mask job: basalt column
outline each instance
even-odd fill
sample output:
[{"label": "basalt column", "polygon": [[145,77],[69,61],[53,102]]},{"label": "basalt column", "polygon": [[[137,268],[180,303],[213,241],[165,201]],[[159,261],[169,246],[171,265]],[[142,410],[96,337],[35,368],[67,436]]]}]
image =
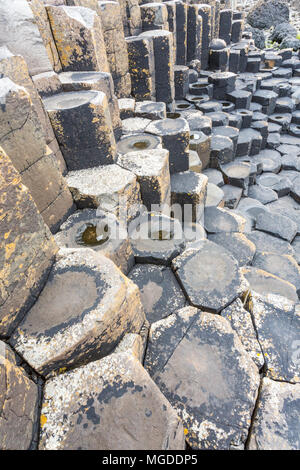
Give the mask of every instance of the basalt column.
[{"label": "basalt column", "polygon": [[92,71],[90,70],[109,72],[109,67],[106,55],[102,28],[100,19],[96,12],[88,8],[71,6],[47,6],[47,11],[51,27],[60,59],[64,71]]},{"label": "basalt column", "polygon": [[129,69],[131,77],[132,89],[132,94],[137,101],[151,100],[155,100],[156,93],[155,90],[155,70],[154,57],[153,42],[151,38],[139,37],[134,36],[126,39],[128,52],[129,65]]},{"label": "basalt column", "polygon": [[198,5],[188,5],[188,17],[187,22],[188,20],[187,35],[187,61],[188,63],[195,59],[201,60],[202,29],[202,18],[198,12],[199,8]]},{"label": "basalt column", "polygon": [[173,44],[173,36],[171,32],[162,30],[143,32],[139,37],[152,39],[153,43],[155,71],[156,101],[164,102],[168,104],[172,104],[175,96],[174,83],[174,67]]},{"label": "basalt column", "polygon": [[46,143],[45,137],[29,93],[22,87],[15,84],[8,78],[1,78],[0,83],[0,98],[2,105],[0,109],[0,145],[10,157],[15,167],[21,174],[23,183],[28,187],[37,206],[46,223],[54,233],[58,227],[74,209],[72,198],[57,164],[55,157]]},{"label": "basalt column", "polygon": [[141,10],[142,26],[143,31],[150,31],[158,29],[161,30],[168,30],[168,13],[167,6],[163,3],[149,3],[140,6]]},{"label": "basalt column", "polygon": [[201,61],[201,65],[202,69],[206,69],[208,67],[209,51],[209,46],[211,38],[211,6],[202,4],[200,5],[199,6],[199,14],[202,18],[202,44]]},{"label": "basalt column", "polygon": [[232,19],[233,14],[231,10],[227,9],[229,10],[221,10],[220,15],[220,24],[219,37],[225,41],[227,45],[229,45],[231,40]]},{"label": "basalt column", "polygon": [[92,90],[57,94],[44,100],[44,105],[48,113],[61,148],[69,170],[78,170],[113,163],[115,158],[116,148],[108,102],[105,94],[101,92]]},{"label": "basalt column", "polygon": [[100,2],[98,4],[98,13],[101,18],[106,51],[111,73],[114,81],[116,97],[120,98],[129,96],[131,92],[131,80],[129,72],[129,67],[127,49],[124,32],[121,13],[119,4],[115,2]]},{"label": "basalt column", "polygon": [[142,32],[141,13],[139,4],[139,0],[119,0],[122,16],[124,31],[125,36],[132,36],[140,34]]},{"label": "basalt column", "polygon": [[177,43],[176,51],[176,63],[179,65],[186,65],[187,59],[187,12],[188,6],[184,3],[180,2],[176,2],[176,27],[177,35],[176,39]]}]

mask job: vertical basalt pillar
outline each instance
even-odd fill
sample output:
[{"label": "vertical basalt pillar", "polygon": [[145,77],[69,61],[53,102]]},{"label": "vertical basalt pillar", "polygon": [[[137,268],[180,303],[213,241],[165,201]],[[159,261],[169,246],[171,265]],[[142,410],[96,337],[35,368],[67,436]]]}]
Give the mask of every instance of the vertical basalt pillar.
[{"label": "vertical basalt pillar", "polygon": [[231,35],[233,11],[229,9],[225,9],[220,11],[220,24],[219,37],[225,41],[227,45],[229,45],[231,40]]},{"label": "vertical basalt pillar", "polygon": [[139,0],[119,0],[122,16],[124,31],[125,37],[137,35],[141,33],[142,31],[141,13],[139,4]]},{"label": "vertical basalt pillar", "polygon": [[134,36],[136,37],[130,37],[126,39],[128,52],[129,66],[129,71],[131,76],[132,94],[137,101],[151,100],[155,100],[156,95],[155,90],[155,68],[154,59],[153,42],[151,38],[141,37]]},{"label": "vertical basalt pillar", "polygon": [[116,148],[111,119],[106,95],[101,91],[88,91],[70,92],[58,94],[44,100],[44,106],[48,113],[69,170],[79,170],[113,163],[116,156]]},{"label": "vertical basalt pillar", "polygon": [[168,22],[168,13],[167,6],[163,3],[149,3],[140,6],[141,11],[142,27],[142,31],[150,31],[158,29],[159,30],[168,30],[169,27]]},{"label": "vertical basalt pillar", "polygon": [[197,60],[201,59],[202,39],[202,17],[198,13],[198,9],[199,11],[198,5],[188,5],[188,16],[187,39],[187,62],[189,63],[194,60],[197,59]]},{"label": "vertical basalt pillar", "polygon": [[209,53],[209,46],[211,39],[211,6],[202,4],[199,7],[199,14],[202,18],[202,40],[201,65],[202,69],[206,69],[208,67]]},{"label": "vertical basalt pillar", "polygon": [[176,4],[176,63],[179,65],[186,65],[187,61],[187,5],[179,0]]},{"label": "vertical basalt pillar", "polygon": [[98,13],[101,19],[106,50],[107,57],[111,73],[114,81],[115,93],[118,98],[122,98],[130,96],[131,90],[131,80],[129,72],[129,67],[127,50],[120,7],[119,3],[108,1],[106,2],[98,1]]},{"label": "vertical basalt pillar", "polygon": [[173,34],[173,42],[174,56],[174,60],[176,60],[176,56],[177,52],[176,53],[177,45],[177,38],[176,17],[176,1],[166,1],[165,4],[167,8],[168,14],[168,27],[169,31]]},{"label": "vertical basalt pillar", "polygon": [[109,67],[105,49],[101,20],[95,11],[88,8],[72,6],[47,6],[47,11],[53,35],[56,45],[62,67],[64,71],[100,71],[109,72]]},{"label": "vertical basalt pillar", "polygon": [[164,102],[168,104],[173,103],[175,95],[174,82],[174,67],[173,44],[173,36],[170,31],[156,30],[155,31],[145,32],[138,37],[143,38],[150,38],[153,42],[155,70],[156,101]]}]

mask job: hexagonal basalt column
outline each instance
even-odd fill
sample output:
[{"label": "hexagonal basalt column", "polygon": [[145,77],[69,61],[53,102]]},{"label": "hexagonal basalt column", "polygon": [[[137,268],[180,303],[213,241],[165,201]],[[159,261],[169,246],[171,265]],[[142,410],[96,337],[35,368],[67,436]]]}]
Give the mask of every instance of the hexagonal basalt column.
[{"label": "hexagonal basalt column", "polygon": [[212,12],[212,8],[210,5],[200,4],[198,12],[202,19],[202,29],[201,52],[201,65],[202,69],[206,69],[208,65],[209,53],[209,46],[211,39],[211,26]]},{"label": "hexagonal basalt column", "polygon": [[107,98],[103,92],[92,91],[86,91],[63,93],[51,97],[44,100],[44,105],[48,113],[56,135],[60,145],[69,170],[76,170],[114,162],[116,150],[115,141]]},{"label": "hexagonal basalt column", "polygon": [[162,149],[162,141],[160,137],[148,134],[139,133],[141,134],[124,135],[118,143],[117,148],[117,152],[121,154],[125,154],[131,152],[139,151],[143,150],[147,150]]},{"label": "hexagonal basalt column", "polygon": [[176,2],[176,42],[177,40],[176,49],[176,64],[181,65],[186,65],[187,61],[187,10],[188,6],[182,2]]},{"label": "hexagonal basalt column", "polygon": [[231,40],[232,22],[233,13],[232,10],[226,9],[220,11],[220,22],[219,37],[225,41],[227,45],[229,45]]},{"label": "hexagonal basalt column", "polygon": [[146,127],[146,132],[159,136],[162,138],[163,147],[169,150],[169,158],[170,172],[173,173],[188,170],[189,168],[189,127],[187,121],[184,119],[180,118],[178,119],[166,119],[153,122]]},{"label": "hexagonal basalt column", "polygon": [[1,220],[0,227],[1,237],[0,250],[3,255],[0,272],[1,281],[0,310],[0,333],[2,337],[9,336],[27,311],[35,301],[45,282],[53,262],[57,247],[38,210],[26,187],[22,184],[20,176],[5,153],[0,149],[0,208]]},{"label": "hexagonal basalt column", "polygon": [[135,174],[114,164],[115,165],[106,165],[84,170],[70,172],[67,177],[67,181],[75,202],[79,208],[99,208],[105,211],[113,213],[118,218],[125,224],[130,220],[136,216],[140,209],[141,204],[140,187]]},{"label": "hexagonal basalt column", "polygon": [[76,71],[99,70],[109,73],[109,67],[106,53],[101,22],[96,12],[88,8],[72,6],[53,6],[49,5],[47,10],[52,32],[62,67],[64,71]]},{"label": "hexagonal basalt column", "polygon": [[188,63],[195,59],[201,59],[202,34],[202,17],[198,13],[198,9],[199,11],[198,5],[188,5],[188,11],[187,26],[188,24],[187,33],[187,61]]},{"label": "hexagonal basalt column", "polygon": [[169,206],[170,202],[170,183],[169,160],[169,151],[165,149],[156,149],[152,150],[144,150],[131,152],[120,156],[117,164],[135,174],[140,185],[141,195],[143,203],[149,211],[154,210],[158,210],[158,208],[154,209],[154,206],[162,206],[165,204]]},{"label": "hexagonal basalt column", "polygon": [[0,373],[3,380],[0,381],[1,412],[0,417],[0,450],[29,450],[34,434],[35,423],[38,418],[38,389],[36,384],[28,378],[24,370],[17,366],[16,358],[14,353],[5,342],[0,341]]},{"label": "hexagonal basalt column", "polygon": [[108,102],[110,114],[115,136],[116,139],[119,139],[121,134],[121,125],[118,101],[114,93],[114,86],[111,74],[103,72],[67,72],[59,74],[59,79],[62,84],[63,90],[67,92],[71,91],[92,90],[103,92],[106,96]]},{"label": "hexagonal basalt column", "polygon": [[141,303],[138,288],[122,274],[112,261],[90,249],[81,248],[69,251],[57,261],[53,268],[43,291],[21,324],[16,330],[10,340],[14,348],[36,371],[45,376],[61,369],[77,366],[109,354],[119,341],[125,332],[139,332],[143,325],[145,320],[144,312]]},{"label": "hexagonal basalt column", "polygon": [[185,223],[198,222],[203,219],[204,209],[206,198],[207,186],[208,180],[207,176],[191,171],[190,171],[173,174],[171,180],[171,198],[172,206],[177,205],[181,207],[180,214],[176,214],[176,209],[174,216],[180,219],[180,221]]},{"label": "hexagonal basalt column", "polygon": [[204,309],[211,312],[218,313],[240,295],[241,279],[238,263],[228,251],[208,240],[203,240],[198,250],[194,249],[189,249],[171,262],[176,275],[191,305]]},{"label": "hexagonal basalt column", "polygon": [[172,259],[180,254],[183,250],[185,246],[185,240],[182,228],[179,221],[156,212],[146,213],[134,224],[129,228],[129,234],[136,262],[163,265],[169,265]]},{"label": "hexagonal basalt column", "polygon": [[173,36],[171,32],[163,30],[156,30],[152,31],[143,32],[139,37],[146,38],[152,40],[154,53],[155,75],[156,101],[168,103],[173,103],[175,95],[174,82],[174,61],[173,40]]},{"label": "hexagonal basalt column", "polygon": [[142,27],[143,31],[150,31],[158,29],[159,30],[168,30],[168,13],[167,6],[163,3],[152,3],[150,2],[140,6],[141,11]]},{"label": "hexagonal basalt column", "polygon": [[126,97],[130,95],[131,91],[131,80],[129,72],[129,67],[127,49],[122,21],[122,17],[119,3],[110,1],[99,1],[97,12],[101,19],[106,52],[111,74],[113,78],[115,87],[115,92],[118,98]]},{"label": "hexagonal basalt column", "polygon": [[75,450],[79,447],[85,450],[128,449],[132,450],[145,449],[167,449],[172,450],[185,448],[184,436],[182,424],[173,409],[137,359],[130,354],[121,352],[49,380],[46,385],[44,395],[41,434],[39,448],[47,450]]},{"label": "hexagonal basalt column", "polygon": [[131,78],[132,88],[132,94],[136,100],[140,101],[147,100],[155,100],[156,93],[155,86],[155,70],[154,57],[153,42],[150,38],[138,37],[137,36],[126,38],[129,64],[129,70]]},{"label": "hexagonal basalt column", "polygon": [[60,231],[55,236],[55,240],[58,245],[63,248],[90,248],[102,254],[112,260],[123,273],[127,274],[134,264],[134,259],[126,228],[118,220],[114,215],[100,210],[86,209],[75,213],[60,227]]}]

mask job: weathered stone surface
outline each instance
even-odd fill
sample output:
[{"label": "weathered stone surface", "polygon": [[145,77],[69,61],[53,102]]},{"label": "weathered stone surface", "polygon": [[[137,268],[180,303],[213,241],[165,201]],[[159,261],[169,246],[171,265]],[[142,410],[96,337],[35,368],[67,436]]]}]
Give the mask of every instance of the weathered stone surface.
[{"label": "weathered stone surface", "polygon": [[243,232],[246,222],[244,218],[226,209],[218,207],[205,207],[205,221],[204,226],[208,233],[213,233],[236,232]]},{"label": "weathered stone surface", "polygon": [[289,255],[294,256],[294,251],[292,247],[289,242],[280,238],[274,236],[270,234],[256,230],[255,230],[248,234],[247,233],[247,238],[255,244],[257,252],[267,252],[267,251],[284,255]]},{"label": "weathered stone surface", "polygon": [[194,306],[213,312],[218,313],[239,296],[241,284],[241,276],[240,276],[237,262],[229,252],[209,240],[204,240],[198,244],[198,249],[188,249],[172,261],[172,267],[190,303]]},{"label": "weathered stone surface", "polygon": [[220,313],[222,317],[229,321],[233,330],[237,333],[245,349],[249,354],[253,361],[257,366],[260,370],[264,364],[264,359],[261,348],[259,344],[250,313],[244,309],[242,301],[239,299],[237,299]]},{"label": "weathered stone surface", "polygon": [[129,67],[127,49],[122,21],[122,16],[120,6],[118,2],[104,1],[98,1],[98,5],[97,12],[101,19],[102,27],[108,62],[115,86],[115,92],[118,98],[126,97],[130,95],[131,89],[131,78],[129,72]]},{"label": "weathered stone surface", "polygon": [[103,359],[54,378],[48,381],[45,388],[41,422],[42,423],[39,449],[56,450],[60,449],[69,450],[81,449],[86,450],[117,450],[128,449],[132,450],[159,449],[165,450],[184,449],[184,437],[182,425],[175,412],[151,379],[138,360],[125,353],[117,353]]},{"label": "weathered stone surface", "polygon": [[271,294],[279,295],[288,299],[294,302],[298,302],[298,297],[297,293],[296,288],[292,283],[288,282],[277,276],[258,268],[252,266],[242,268],[242,273],[249,283],[252,290],[264,296]]},{"label": "weathered stone surface", "polygon": [[299,294],[300,292],[300,269],[297,263],[292,256],[288,255],[282,255],[275,253],[265,252],[257,253],[253,262],[253,266],[268,272],[280,278],[289,282],[295,286]]},{"label": "weathered stone surface", "polygon": [[62,93],[45,99],[44,104],[49,116],[57,138],[59,142],[69,170],[79,170],[85,168],[89,168],[103,164],[113,163],[115,159],[116,147],[111,118],[107,99],[105,93],[98,91],[91,90],[85,91]]},{"label": "weathered stone surface", "polygon": [[244,234],[240,233],[214,233],[208,235],[208,239],[213,242],[227,249],[233,256],[238,262],[240,266],[251,264],[256,251],[256,247]]},{"label": "weathered stone surface", "polygon": [[15,356],[13,352],[6,343],[0,341],[0,408],[1,412],[0,421],[0,450],[25,450],[29,449],[34,435],[36,421],[38,417],[37,409],[38,403],[38,390],[36,384],[29,379],[24,370],[17,366]]},{"label": "weathered stone surface", "polygon": [[131,135],[124,135],[120,140],[117,145],[117,152],[121,154],[125,154],[130,152],[134,152],[140,150],[145,150],[162,149],[161,137],[147,134],[133,134]]},{"label": "weathered stone surface", "polygon": [[156,210],[154,206],[159,206],[165,204],[170,204],[170,183],[169,160],[169,151],[165,149],[154,149],[152,150],[138,150],[124,154],[119,156],[117,162],[120,166],[132,172],[137,176],[137,180],[140,186],[141,195],[143,203],[149,211]]},{"label": "weathered stone surface", "polygon": [[59,75],[59,79],[62,84],[63,90],[69,92],[69,91],[94,90],[103,92],[106,96],[108,102],[111,119],[116,139],[120,138],[122,125],[121,122],[118,101],[114,93],[114,85],[111,74],[104,72],[65,72],[60,74]]},{"label": "weathered stone surface", "polygon": [[86,209],[72,214],[65,223],[61,225],[60,230],[55,236],[55,240],[59,247],[64,248],[80,248],[87,247],[99,252],[113,261],[121,271],[125,274],[133,267],[134,259],[132,250],[127,231],[114,215],[100,210]]},{"label": "weathered stone surface", "polygon": [[10,340],[16,351],[37,371],[45,376],[61,369],[77,366],[109,354],[119,341],[125,332],[139,332],[145,320],[144,312],[141,303],[138,288],[119,271],[111,260],[87,248],[67,250],[56,263],[51,272],[46,285],[40,296]]},{"label": "weathered stone surface", "polygon": [[[220,449],[239,448],[245,444],[259,384],[259,378],[258,369],[242,345],[237,335],[232,329],[229,323],[222,317],[206,313],[199,313],[195,318],[179,343],[168,347],[174,354],[169,353],[167,363],[160,364],[158,359],[158,365],[153,377],[161,390],[182,419],[188,444],[194,449]],[[167,335],[165,331],[153,346],[153,355],[155,346],[156,357],[160,357],[173,339],[173,335]],[[175,331],[171,323],[170,328]]]},{"label": "weathered stone surface", "polygon": [[181,225],[179,221],[162,214],[155,212],[143,214],[140,218],[133,221],[129,228],[130,241],[132,245],[136,263],[145,263],[165,265],[169,265],[172,259],[180,254],[183,250],[185,246],[185,239]]},{"label": "weathered stone surface", "polygon": [[125,224],[130,220],[136,216],[141,204],[140,187],[135,174],[114,164],[83,170],[70,172],[67,177],[67,183],[73,196],[75,202],[80,209],[85,208],[99,208],[105,211],[113,213],[118,218]]},{"label": "weathered stone surface", "polygon": [[191,171],[186,172],[174,173],[171,178],[171,200],[172,206],[177,204],[179,211],[178,215],[174,209],[174,216],[185,222],[195,222],[203,220],[204,208],[206,199],[207,185],[208,180],[207,176]]},{"label": "weathered stone surface", "polygon": [[52,65],[50,61],[37,24],[31,8],[26,0],[3,0],[0,6],[1,29],[0,36],[0,46],[6,45],[13,54],[19,54],[23,56],[27,63],[31,75],[53,70]]},{"label": "weathered stone surface", "polygon": [[22,184],[20,176],[5,153],[0,148],[0,185],[1,243],[0,300],[1,309],[0,318],[0,336],[9,336],[27,311],[35,301],[44,284],[54,259],[57,248],[50,233],[38,211],[36,206],[26,187]]},{"label": "weathered stone surface", "polygon": [[298,308],[293,302],[282,297],[274,295],[269,295],[264,297],[252,292],[248,307],[252,315],[259,342],[261,346],[265,359],[266,369],[266,373],[269,378],[276,380],[294,383],[300,383],[299,364],[299,359],[297,353],[299,345],[300,322]]},{"label": "weathered stone surface", "polygon": [[271,202],[275,201],[279,198],[278,197],[277,193],[270,188],[265,187],[260,185],[261,184],[256,184],[249,187],[248,194],[249,197],[258,201],[262,204],[267,204]]},{"label": "weathered stone surface", "polygon": [[216,185],[212,183],[208,182],[207,187],[207,192],[205,206],[206,208],[211,207],[223,207],[224,205],[224,194],[223,190]]},{"label": "weathered stone surface", "polygon": [[269,233],[275,236],[291,242],[294,238],[297,233],[297,225],[294,221],[287,217],[278,213],[270,212],[266,212],[263,214],[258,215],[256,222],[256,229]]},{"label": "weathered stone surface", "polygon": [[151,323],[155,322],[172,314],[174,311],[183,307],[187,304],[185,297],[179,285],[170,268],[160,266],[141,264],[137,264],[129,274],[129,278],[139,287],[141,294],[141,298],[146,316],[147,320]]},{"label": "weathered stone surface", "polygon": [[141,101],[150,99],[154,100],[156,95],[155,84],[155,73],[154,56],[153,43],[151,38],[146,38],[134,36],[132,37],[126,38],[129,64],[129,70],[131,78],[132,88],[132,94],[136,99]]},{"label": "weathered stone surface", "polygon": [[299,436],[297,423],[299,414],[300,386],[286,383],[277,382],[265,377],[262,381],[262,386],[259,397],[257,410],[254,419],[248,446],[249,450],[298,450],[300,446]]},{"label": "weathered stone surface", "polygon": [[56,46],[62,67],[64,71],[85,71],[94,70],[98,71],[109,72],[109,67],[105,49],[102,27],[100,19],[95,11],[88,8],[72,6],[47,6],[47,12]]}]

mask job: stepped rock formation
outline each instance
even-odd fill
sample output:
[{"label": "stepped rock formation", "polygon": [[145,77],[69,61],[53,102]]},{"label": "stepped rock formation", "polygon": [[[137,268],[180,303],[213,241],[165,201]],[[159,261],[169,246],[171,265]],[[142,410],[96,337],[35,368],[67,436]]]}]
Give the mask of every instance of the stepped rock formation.
[{"label": "stepped rock formation", "polygon": [[92,0],[2,0],[0,6],[0,450],[155,450],[159,451],[256,449],[300,450],[300,377],[300,53],[292,49],[257,49],[250,30],[245,30],[245,13],[230,0],[142,2],[135,0],[104,1]]}]

